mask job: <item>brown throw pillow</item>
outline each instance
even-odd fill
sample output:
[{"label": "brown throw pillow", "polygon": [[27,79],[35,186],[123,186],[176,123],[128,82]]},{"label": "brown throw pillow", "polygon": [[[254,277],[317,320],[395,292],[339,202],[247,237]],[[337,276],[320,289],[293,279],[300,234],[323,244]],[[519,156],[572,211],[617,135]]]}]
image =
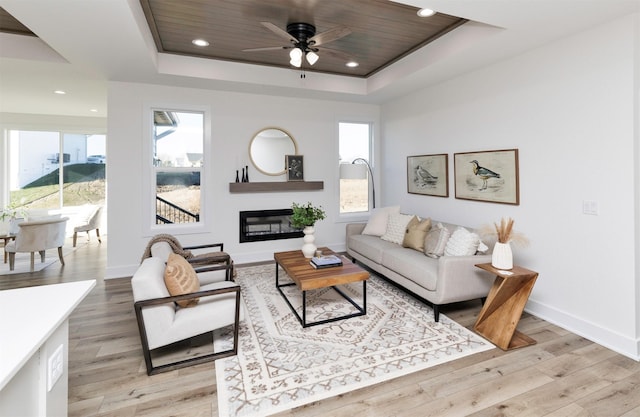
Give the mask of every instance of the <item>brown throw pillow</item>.
[{"label": "brown throw pillow", "polygon": [[402,244],[403,247],[411,248],[423,252],[424,250],[425,238],[431,227],[431,219],[428,218],[421,220],[416,216],[414,216],[407,226]]},{"label": "brown throw pillow", "polygon": [[[195,271],[191,265],[187,262],[185,258],[172,252],[169,256],[165,270],[164,277],[165,284],[170,295],[172,296],[186,294],[196,292],[200,290],[200,285]],[[182,307],[192,307],[198,304],[199,299],[193,299],[178,301],[177,304]]]}]

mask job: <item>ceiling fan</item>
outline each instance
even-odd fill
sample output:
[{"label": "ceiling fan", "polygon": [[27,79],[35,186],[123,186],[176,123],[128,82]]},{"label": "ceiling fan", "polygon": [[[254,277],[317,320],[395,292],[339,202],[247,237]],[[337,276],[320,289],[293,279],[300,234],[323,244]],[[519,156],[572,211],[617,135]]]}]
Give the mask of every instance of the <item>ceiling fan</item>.
[{"label": "ceiling fan", "polygon": [[[261,24],[274,33],[284,39],[290,42],[291,45],[245,49],[242,51],[249,52],[286,49],[291,49],[289,54],[291,59],[290,64],[298,68],[302,67],[302,61],[303,55],[310,65],[314,65],[319,58],[318,52],[321,50],[318,47],[341,38],[350,34],[351,30],[344,26],[339,26],[316,35],[316,29],[314,25],[302,22],[287,24],[286,31],[282,29],[270,22],[261,22]],[[330,49],[323,47],[321,52],[348,60],[351,58],[348,55],[336,50]]]}]

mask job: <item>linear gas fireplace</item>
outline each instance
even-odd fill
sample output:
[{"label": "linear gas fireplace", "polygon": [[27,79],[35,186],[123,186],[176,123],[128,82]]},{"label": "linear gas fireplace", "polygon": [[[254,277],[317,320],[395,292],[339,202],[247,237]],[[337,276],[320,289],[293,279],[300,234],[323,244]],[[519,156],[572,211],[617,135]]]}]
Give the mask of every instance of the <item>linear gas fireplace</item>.
[{"label": "linear gas fireplace", "polygon": [[303,237],[304,235],[301,229],[293,227],[290,222],[290,218],[292,214],[292,209],[279,209],[275,210],[240,211],[240,229],[240,243],[247,242],[285,239]]}]

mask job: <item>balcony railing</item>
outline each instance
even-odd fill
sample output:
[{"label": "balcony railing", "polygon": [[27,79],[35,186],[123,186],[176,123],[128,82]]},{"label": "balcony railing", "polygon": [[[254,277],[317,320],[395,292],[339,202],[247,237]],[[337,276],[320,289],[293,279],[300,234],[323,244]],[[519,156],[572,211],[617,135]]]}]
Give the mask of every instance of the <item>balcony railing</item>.
[{"label": "balcony railing", "polygon": [[156,196],[156,224],[191,223],[199,221],[199,214],[192,213],[160,197]]}]

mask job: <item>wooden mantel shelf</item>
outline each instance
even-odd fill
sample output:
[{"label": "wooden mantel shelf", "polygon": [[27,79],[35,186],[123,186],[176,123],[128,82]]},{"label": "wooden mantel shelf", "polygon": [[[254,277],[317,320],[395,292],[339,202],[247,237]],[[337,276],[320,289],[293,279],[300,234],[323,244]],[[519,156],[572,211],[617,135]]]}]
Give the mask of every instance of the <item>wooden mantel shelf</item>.
[{"label": "wooden mantel shelf", "polygon": [[267,182],[229,183],[229,193],[255,193],[278,192],[307,191],[322,190],[324,187],[324,181],[290,181],[286,182]]}]

